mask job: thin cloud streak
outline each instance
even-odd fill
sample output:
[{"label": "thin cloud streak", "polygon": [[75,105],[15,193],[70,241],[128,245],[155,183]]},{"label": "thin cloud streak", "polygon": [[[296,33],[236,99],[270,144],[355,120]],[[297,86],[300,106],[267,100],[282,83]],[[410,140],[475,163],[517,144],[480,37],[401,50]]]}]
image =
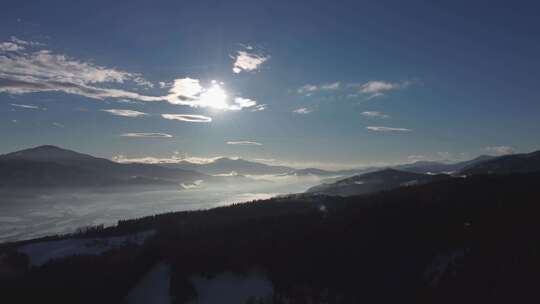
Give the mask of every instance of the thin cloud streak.
[{"label": "thin cloud streak", "polygon": [[11,103],[10,105],[14,107],[25,109],[38,110],[46,110],[46,108],[42,108],[38,106],[26,104],[17,104]]},{"label": "thin cloud streak", "polygon": [[411,129],[403,128],[388,127],[382,126],[367,126],[366,129],[377,132],[409,132],[413,131]]},{"label": "thin cloud streak", "polygon": [[165,133],[124,133],[119,136],[125,137],[140,138],[172,138],[173,136],[169,134]]},{"label": "thin cloud streak", "polygon": [[292,111],[292,112],[296,114],[299,114],[304,115],[308,114],[312,112],[312,109],[306,108],[299,108]]},{"label": "thin cloud streak", "polygon": [[375,111],[365,111],[360,114],[362,115],[369,118],[376,118],[385,119],[389,118],[389,115],[385,114],[381,112]]},{"label": "thin cloud streak", "polygon": [[307,84],[297,89],[298,94],[305,94],[309,95],[312,93],[319,91],[331,91],[339,89],[341,87],[341,83],[339,82],[333,82],[335,83],[318,84],[320,85]]},{"label": "thin cloud streak", "polygon": [[205,123],[207,123],[212,122],[212,118],[207,116],[199,115],[179,114],[161,114],[162,118],[170,120],[174,120],[190,122]]},{"label": "thin cloud streak", "polygon": [[123,109],[102,109],[101,111],[109,113],[116,116],[129,117],[139,117],[149,115],[146,113],[142,112],[133,110]]},{"label": "thin cloud streak", "polygon": [[258,143],[260,142],[250,141],[227,141],[226,144],[231,145],[242,145],[261,146],[264,144]]}]

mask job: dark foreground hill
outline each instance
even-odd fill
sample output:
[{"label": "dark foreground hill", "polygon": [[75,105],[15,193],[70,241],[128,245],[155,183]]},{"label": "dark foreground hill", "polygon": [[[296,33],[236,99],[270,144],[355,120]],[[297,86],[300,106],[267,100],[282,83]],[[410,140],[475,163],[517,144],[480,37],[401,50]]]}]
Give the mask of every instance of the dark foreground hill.
[{"label": "dark foreground hill", "polygon": [[477,176],[444,180],[365,196],[338,197],[303,195],[259,201],[204,211],[180,212],[120,222],[117,227],[104,229],[96,228],[72,237],[102,237],[128,234],[152,229],[158,232],[142,246],[129,243],[96,256],[82,255],[53,260],[41,266],[28,267],[28,256],[17,252],[17,244],[5,244],[0,255],[0,295],[12,303],[36,303],[53,301],[57,303],[122,303],[130,289],[157,263],[167,263],[171,268],[171,276],[167,286],[174,303],[187,303],[198,297],[190,278],[195,275],[213,276],[225,272],[246,273],[256,268],[272,282],[274,295],[264,303],[538,303],[540,299],[537,289],[540,275],[540,238],[536,232],[540,230],[540,173],[526,174]]}]

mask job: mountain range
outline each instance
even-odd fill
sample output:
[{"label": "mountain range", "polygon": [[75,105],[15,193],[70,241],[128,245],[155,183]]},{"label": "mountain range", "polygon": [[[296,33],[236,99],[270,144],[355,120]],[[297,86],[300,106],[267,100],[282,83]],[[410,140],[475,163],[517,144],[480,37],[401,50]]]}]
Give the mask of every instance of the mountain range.
[{"label": "mountain range", "polygon": [[354,176],[329,184],[323,184],[308,189],[306,193],[312,193],[330,195],[348,196],[365,194],[407,186],[417,185],[450,178],[450,175],[440,174],[434,175],[410,172],[391,169],[384,169],[384,170],[372,172]]},{"label": "mountain range", "polygon": [[188,183],[209,178],[209,176],[195,171],[167,168],[155,165],[143,164],[121,164],[103,158],[99,158],[69,150],[63,149],[54,146],[46,145],[2,155],[0,157],[0,187],[84,187],[107,186],[150,185],[174,185],[180,183]]},{"label": "mountain range", "polygon": [[525,173],[540,171],[540,151],[529,153],[508,155],[496,157],[490,156],[481,156],[471,160],[452,164],[439,163],[435,162],[419,162],[397,166],[392,169],[387,169],[371,172],[342,179],[319,185],[308,189],[305,193],[346,196],[365,194],[394,189],[400,187],[427,183],[452,178],[457,176],[461,178],[473,175]]},{"label": "mountain range", "polygon": [[183,161],[172,164],[121,163],[49,145],[46,145],[0,155],[0,187],[6,188],[43,187],[86,187],[160,185],[174,186],[193,183],[200,180],[211,183],[242,182],[254,181],[248,175],[291,175],[302,176],[313,175],[329,179],[327,183],[309,189],[308,193],[322,193],[340,195],[360,194],[389,189],[412,183],[424,183],[450,176],[439,174],[464,175],[495,174],[531,172],[540,170],[540,151],[526,154],[516,154],[496,157],[490,156],[481,156],[468,161],[453,163],[427,162],[423,161],[386,168],[372,167],[368,168],[332,171],[315,168],[297,169],[285,166],[277,166],[236,158],[219,158],[210,163],[200,164]]}]

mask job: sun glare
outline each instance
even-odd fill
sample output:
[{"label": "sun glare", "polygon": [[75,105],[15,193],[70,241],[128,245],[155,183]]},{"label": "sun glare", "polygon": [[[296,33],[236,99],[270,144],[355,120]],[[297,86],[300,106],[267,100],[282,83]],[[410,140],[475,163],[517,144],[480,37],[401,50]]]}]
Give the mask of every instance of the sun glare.
[{"label": "sun glare", "polygon": [[216,109],[226,109],[230,106],[227,102],[228,97],[226,92],[217,82],[213,82],[212,86],[203,92],[200,96],[200,100],[202,104],[208,107]]}]

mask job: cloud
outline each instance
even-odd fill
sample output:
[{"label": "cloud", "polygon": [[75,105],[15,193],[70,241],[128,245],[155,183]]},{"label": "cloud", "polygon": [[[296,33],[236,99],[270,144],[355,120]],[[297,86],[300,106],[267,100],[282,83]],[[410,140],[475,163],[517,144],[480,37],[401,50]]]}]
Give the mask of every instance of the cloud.
[{"label": "cloud", "polygon": [[227,141],[226,143],[229,145],[249,145],[258,146],[262,146],[263,144],[257,142],[251,141]]},{"label": "cloud", "polygon": [[124,133],[119,136],[125,137],[129,137],[146,138],[172,138],[173,136],[169,134],[165,133]]},{"label": "cloud", "polygon": [[19,45],[34,47],[39,46],[44,46],[45,44],[40,42],[30,41],[23,40],[18,38],[14,36],[10,36],[10,41]]},{"label": "cloud", "polygon": [[430,158],[424,155],[423,155],[417,154],[419,155],[409,155],[407,158],[412,161],[413,161],[430,160]]},{"label": "cloud", "polygon": [[212,122],[212,118],[207,116],[199,115],[179,114],[161,114],[162,118],[170,120],[175,120],[191,122],[206,123]]},{"label": "cloud", "polygon": [[387,115],[383,113],[376,111],[365,111],[360,114],[362,115],[371,118],[379,118],[384,119],[389,118],[389,115]]},{"label": "cloud", "polygon": [[298,94],[305,94],[309,95],[314,92],[321,91],[331,91],[336,90],[340,88],[341,84],[340,82],[333,82],[335,83],[318,84],[320,85],[307,84],[297,89]]},{"label": "cloud", "polygon": [[266,110],[267,109],[267,105],[265,104],[262,104],[254,106],[251,110],[253,112]]},{"label": "cloud", "polygon": [[407,81],[397,82],[394,83],[390,82],[376,80],[374,81],[369,81],[365,83],[360,86],[360,92],[363,94],[369,95],[368,99],[371,99],[377,97],[383,96],[387,92],[400,89],[405,88],[411,85],[412,83],[411,81]]},{"label": "cloud", "polygon": [[[49,50],[37,50],[29,52],[7,52],[0,49],[0,93],[19,94],[54,91],[77,95],[100,100],[111,98],[121,100],[127,100],[143,102],[151,102],[164,101],[177,105],[184,105],[196,108],[213,108],[225,110],[241,110],[245,108],[251,108],[257,106],[257,101],[248,98],[237,96],[228,96],[221,82],[213,81],[207,86],[203,86],[200,80],[188,77],[175,79],[172,83],[159,82],[160,88],[168,88],[168,93],[160,96],[151,96],[139,93],[135,91],[117,87],[130,85],[141,88],[154,87],[152,83],[144,79],[142,75],[97,65],[93,63],[74,59],[62,54],[56,54]],[[254,65],[245,64],[245,70],[250,70]],[[7,42],[12,44],[16,42]]]},{"label": "cloud", "polygon": [[42,108],[38,106],[33,105],[21,104],[17,104],[11,103],[10,105],[14,107],[25,109],[45,110],[46,110],[46,108]]},{"label": "cloud", "polygon": [[65,126],[62,124],[57,122],[53,122],[53,126],[60,128],[64,128]]},{"label": "cloud", "polygon": [[148,114],[143,112],[125,109],[102,109],[101,111],[107,112],[111,114],[116,116],[129,117],[138,117],[148,115]]},{"label": "cloud", "polygon": [[179,163],[185,161],[196,164],[206,164],[211,163],[218,159],[222,158],[222,156],[214,157],[197,157],[189,156],[186,154],[181,154],[175,151],[175,154],[169,157],[156,157],[152,156],[132,157],[128,157],[124,155],[120,154],[112,157],[113,161],[121,163],[139,163],[154,164],[158,164]]},{"label": "cloud", "polygon": [[488,153],[498,155],[506,155],[515,153],[516,151],[513,147],[507,146],[487,146],[489,147],[485,147],[485,149]]},{"label": "cloud", "polygon": [[257,158],[253,159],[254,161],[261,162],[275,162],[276,160],[277,159],[269,158]]},{"label": "cloud", "polygon": [[233,98],[233,103],[227,102],[230,98],[222,87],[223,83],[218,82],[214,80],[208,87],[203,87],[198,79],[194,79],[187,77],[189,78],[176,79],[173,83],[169,91],[169,95],[162,97],[164,99],[173,104],[184,105],[196,108],[200,107],[205,108],[212,108],[224,110],[233,110],[235,111],[256,106],[257,102],[249,98],[237,97]]},{"label": "cloud", "polygon": [[260,65],[267,61],[271,56],[266,56],[260,53],[255,51],[253,47],[248,46],[244,48],[246,49],[237,52],[236,56],[231,56],[235,61],[232,68],[233,72],[237,74],[243,71],[254,71],[258,69]]},{"label": "cloud", "polygon": [[300,114],[308,114],[312,112],[312,110],[308,108],[300,108],[293,110],[293,113]]},{"label": "cloud", "polygon": [[0,45],[0,52],[14,52],[24,50],[24,47],[15,43],[11,42],[1,42]]},{"label": "cloud", "polygon": [[378,126],[367,126],[366,129],[377,132],[408,132],[412,131],[411,129],[401,128],[390,127]]},{"label": "cloud", "polygon": [[35,52],[15,54],[0,57],[0,74],[6,78],[24,80],[39,80],[63,83],[70,83],[82,85],[111,82],[109,83],[122,83],[129,80],[137,79],[141,81],[140,75],[96,65],[89,62],[84,62],[59,54],[55,54],[48,50],[40,50]]},{"label": "cloud", "polygon": [[240,108],[238,109],[252,107],[256,105],[257,103],[257,102],[248,98],[236,97],[235,100],[236,106]]}]

